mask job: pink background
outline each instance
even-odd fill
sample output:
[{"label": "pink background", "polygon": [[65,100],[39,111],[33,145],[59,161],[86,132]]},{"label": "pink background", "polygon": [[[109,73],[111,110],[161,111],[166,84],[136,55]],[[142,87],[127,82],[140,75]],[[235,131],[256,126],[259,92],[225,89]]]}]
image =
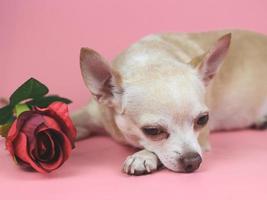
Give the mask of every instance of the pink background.
[{"label": "pink background", "polygon": [[[228,28],[242,28],[267,33],[267,0],[226,0],[222,1],[210,0],[133,0],[89,0],[85,1],[27,0],[22,1],[0,0],[0,96],[9,96],[16,87],[30,77],[34,77],[45,83],[51,89],[51,93],[56,93],[72,99],[74,103],[70,106],[71,110],[78,108],[89,100],[89,94],[82,81],[79,69],[79,48],[85,46],[96,49],[109,59],[111,59],[130,44],[147,34],[158,32],[170,32],[203,31]],[[52,174],[46,176],[35,173],[24,172],[13,164],[4,148],[3,141],[0,141],[0,178],[1,198],[53,199],[57,198],[74,199],[167,199],[267,199],[267,136],[266,132],[260,132],[244,131],[235,133],[215,134],[211,137],[214,150],[206,155],[205,163],[197,173],[191,174],[177,174],[164,170],[150,176],[138,177],[130,177],[123,175],[120,171],[121,165],[126,156],[130,154],[132,150],[119,145],[108,138],[102,137],[96,137],[85,141],[79,142],[70,159],[62,168]]]}]

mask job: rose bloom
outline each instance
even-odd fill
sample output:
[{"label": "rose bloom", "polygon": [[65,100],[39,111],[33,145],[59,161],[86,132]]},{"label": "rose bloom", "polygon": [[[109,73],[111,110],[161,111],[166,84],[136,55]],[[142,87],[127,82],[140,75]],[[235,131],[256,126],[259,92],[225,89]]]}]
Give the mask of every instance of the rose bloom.
[{"label": "rose bloom", "polygon": [[7,149],[10,153],[21,165],[34,168],[37,171],[43,173],[50,172],[58,168],[69,158],[71,151],[74,147],[74,142],[76,135],[76,130],[69,116],[67,105],[61,102],[54,102],[46,108],[42,108],[34,107],[32,110],[24,112],[14,121],[8,133],[6,140],[6,145]]}]

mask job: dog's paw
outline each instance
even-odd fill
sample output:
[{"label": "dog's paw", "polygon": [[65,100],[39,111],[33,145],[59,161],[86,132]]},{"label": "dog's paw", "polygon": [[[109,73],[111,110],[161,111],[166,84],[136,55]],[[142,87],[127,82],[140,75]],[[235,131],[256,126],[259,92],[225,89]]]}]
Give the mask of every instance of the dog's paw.
[{"label": "dog's paw", "polygon": [[146,150],[142,150],[130,156],[128,156],[124,163],[123,167],[123,171],[128,174],[131,175],[141,175],[148,174],[156,170],[157,170],[158,166],[160,163],[156,155],[153,153]]}]

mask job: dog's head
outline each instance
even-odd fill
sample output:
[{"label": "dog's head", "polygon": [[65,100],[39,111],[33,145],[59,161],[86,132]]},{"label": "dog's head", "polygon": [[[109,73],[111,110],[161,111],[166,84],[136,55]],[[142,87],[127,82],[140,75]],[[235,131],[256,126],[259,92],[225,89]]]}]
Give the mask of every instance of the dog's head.
[{"label": "dog's head", "polygon": [[154,58],[150,60],[149,55],[144,57],[140,56],[135,63],[135,60],[127,62],[137,66],[122,67],[113,67],[101,56],[96,52],[86,48],[82,48],[80,58],[82,74],[86,84],[93,95],[99,102],[114,109],[115,113],[115,120],[117,125],[129,143],[135,146],[144,148],[156,154],[164,166],[174,171],[182,171],[191,172],[198,168],[202,160],[202,155],[201,148],[198,142],[199,133],[207,124],[209,117],[209,111],[205,101],[205,91],[206,87],[217,71],[224,59],[229,47],[231,35],[229,34],[220,38],[196,65],[189,63],[184,63],[163,57],[158,60]]}]

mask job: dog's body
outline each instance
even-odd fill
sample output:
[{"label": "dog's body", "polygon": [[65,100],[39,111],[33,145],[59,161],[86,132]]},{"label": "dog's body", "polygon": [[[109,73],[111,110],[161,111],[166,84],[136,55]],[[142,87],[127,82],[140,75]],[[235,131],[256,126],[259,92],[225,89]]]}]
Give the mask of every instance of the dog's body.
[{"label": "dog's body", "polygon": [[[81,49],[81,67],[85,81],[91,92],[96,98],[85,107],[73,115],[73,120],[77,128],[80,139],[94,132],[104,130],[119,142],[126,143],[139,148],[144,149],[127,158],[124,167],[124,172],[132,174],[143,174],[157,169],[161,162],[168,168],[177,171],[192,171],[199,167],[201,160],[201,151],[209,149],[208,137],[209,131],[246,128],[252,125],[260,126],[266,122],[267,108],[267,37],[253,32],[235,30],[199,33],[156,34],[145,37],[122,53],[115,59],[110,68],[108,63],[97,53],[88,49]],[[208,111],[210,118],[208,125],[198,125],[204,122]],[[230,35],[222,36],[230,32],[232,33],[232,40]]]}]

